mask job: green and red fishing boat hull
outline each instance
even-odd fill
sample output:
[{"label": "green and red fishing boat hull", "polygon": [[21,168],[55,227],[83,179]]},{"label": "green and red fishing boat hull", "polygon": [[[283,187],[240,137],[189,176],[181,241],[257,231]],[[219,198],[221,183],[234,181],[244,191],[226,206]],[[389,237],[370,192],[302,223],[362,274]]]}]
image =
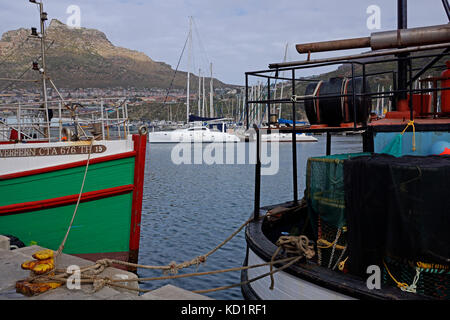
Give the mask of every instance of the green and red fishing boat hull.
[{"label": "green and red fishing boat hull", "polygon": [[[64,253],[71,254],[93,260],[107,257],[135,263],[138,259],[146,145],[146,135],[132,135],[133,150],[115,153],[90,159],[85,182],[76,215],[64,248]],[[0,175],[0,234],[12,235],[18,238],[26,245],[34,244],[55,250],[59,247],[69,226],[79,197],[88,159],[35,169]]]}]

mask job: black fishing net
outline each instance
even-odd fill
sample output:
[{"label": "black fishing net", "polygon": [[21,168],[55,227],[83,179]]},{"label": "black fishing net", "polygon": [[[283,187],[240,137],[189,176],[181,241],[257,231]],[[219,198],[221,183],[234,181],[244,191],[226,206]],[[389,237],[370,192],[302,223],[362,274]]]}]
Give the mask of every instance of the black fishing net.
[{"label": "black fishing net", "polygon": [[[369,265],[387,266],[395,270],[390,274],[394,277],[405,278],[404,282],[411,281],[411,273],[414,277],[419,265],[422,272],[422,281],[428,281],[427,288],[439,282],[440,290],[448,293],[449,285],[448,267],[450,263],[450,188],[450,156],[405,156],[398,158],[384,154],[374,154],[344,161],[345,214],[348,230],[347,238],[349,259],[347,263],[348,270],[354,274],[367,277],[366,270]],[[401,272],[397,269],[398,265],[402,266]],[[433,295],[440,295],[433,291]]]},{"label": "black fishing net", "polygon": [[337,270],[337,264],[344,259],[346,243],[346,230],[344,188],[343,167],[344,161],[351,158],[371,154],[369,153],[355,153],[353,154],[338,154],[327,156],[309,158],[307,165],[306,198],[308,205],[308,214],[314,231],[314,235],[317,239],[318,259],[318,263],[322,266]]}]

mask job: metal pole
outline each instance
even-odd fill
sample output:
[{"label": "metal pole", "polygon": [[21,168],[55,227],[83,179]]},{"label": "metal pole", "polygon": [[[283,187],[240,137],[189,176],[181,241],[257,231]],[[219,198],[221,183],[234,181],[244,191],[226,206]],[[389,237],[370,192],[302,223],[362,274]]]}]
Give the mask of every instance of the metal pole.
[{"label": "metal pole", "polygon": [[356,91],[355,76],[354,63],[351,63],[352,81],[352,99],[353,105],[354,123],[354,127],[356,130],[357,126],[357,117],[356,98]]},{"label": "metal pole", "polygon": [[450,22],[450,6],[448,2],[448,0],[442,0],[442,1],[444,8]]},{"label": "metal pole", "polygon": [[269,64],[269,68],[272,69],[292,67],[297,67],[305,65],[309,65],[323,63],[331,63],[341,61],[383,56],[392,55],[398,55],[402,53],[408,53],[412,52],[429,50],[442,49],[446,48],[450,46],[450,42],[441,43],[426,45],[419,45],[412,47],[407,47],[398,49],[394,49],[373,51],[367,53],[363,53],[351,55],[342,56],[330,58],[316,59],[297,61],[288,62],[284,63],[275,63]]},{"label": "metal pole", "polygon": [[125,111],[125,106],[122,106],[122,118],[123,116],[122,120],[124,121],[122,121],[124,128],[124,138],[125,140],[127,136],[126,127],[126,122],[125,124],[126,120]]},{"label": "metal pole", "polygon": [[446,48],[442,53],[435,57],[426,65],[418,72],[415,74],[413,78],[408,81],[412,82],[415,81],[420,78],[420,76],[424,73],[431,67],[435,64],[444,56],[450,51],[450,48]]},{"label": "metal pole", "polygon": [[267,102],[268,100],[267,105],[267,122],[270,123],[271,105],[270,101],[271,97],[270,79],[269,77],[267,80]]},{"label": "metal pole", "polygon": [[245,103],[246,121],[246,130],[250,129],[249,128],[249,112],[248,95],[248,76],[246,73],[245,78],[246,85],[245,92]]},{"label": "metal pole", "polygon": [[188,56],[188,65],[187,84],[187,90],[186,105],[187,103],[186,118],[187,124],[189,123],[190,103],[190,96],[189,98],[190,92],[190,68],[192,44],[192,17],[189,17],[189,32],[188,39],[189,37]]},{"label": "metal pole", "polygon": [[331,134],[328,130],[327,132],[326,141],[326,154],[328,157],[331,153]]},{"label": "metal pole", "polygon": [[206,96],[205,95],[205,77],[202,77],[202,88],[203,92],[202,93],[203,97],[202,106],[202,113],[204,116],[206,108],[205,103]]},{"label": "metal pole", "polygon": [[[362,85],[362,89],[363,93],[362,102],[364,110],[366,110],[367,104],[366,89],[367,91],[366,84],[366,66],[364,63],[362,66],[362,81],[363,81]],[[366,127],[367,123],[367,117],[364,117],[363,122],[363,126]],[[383,100],[383,105],[384,103],[384,98]]]},{"label": "metal pole", "polygon": [[130,134],[128,122],[129,122],[128,113],[128,109],[127,104],[125,101],[124,104],[125,118],[126,130],[127,134]]},{"label": "metal pole", "polygon": [[[410,120],[413,120],[414,117],[413,112],[413,83],[414,82],[410,81],[409,86],[409,101],[408,101],[410,112]],[[412,77],[412,62],[410,58],[408,61],[409,80],[410,79],[411,81]]]},{"label": "metal pole", "polygon": [[19,102],[18,109],[17,117],[18,125],[18,139],[19,141],[23,140],[21,138],[21,105]]},{"label": "metal pole", "polygon": [[117,129],[119,140],[121,139],[120,123],[120,114],[118,106],[116,109],[116,115]]},{"label": "metal pole", "polygon": [[[107,133],[106,140],[109,140],[110,137],[109,132],[109,121],[108,110],[106,110],[106,129]],[[101,101],[102,105],[104,104],[103,100]]]},{"label": "metal pole", "polygon": [[213,87],[213,69],[212,71],[213,66],[211,62],[210,65],[210,116],[211,118],[215,117],[214,111],[213,100],[213,96],[214,92]]},{"label": "metal pole", "polygon": [[255,177],[255,185],[254,206],[254,218],[255,222],[259,217],[260,203],[260,196],[261,174],[261,169],[260,148],[260,134],[258,126],[255,123],[253,127],[256,133],[256,156]]},{"label": "metal pole", "polygon": [[62,102],[59,102],[58,108],[59,122],[59,141],[63,140],[62,139]]},{"label": "metal pole", "polygon": [[204,117],[204,110],[201,111],[201,70],[199,67],[198,84],[198,114]]},{"label": "metal pole", "polygon": [[[293,178],[293,192],[294,204],[298,204],[298,195],[297,172],[297,160],[296,137],[296,114],[295,101],[293,101],[292,104],[292,117],[293,123],[292,140],[292,144]],[[292,96],[296,96],[295,83],[295,69],[293,69],[292,72]]]},{"label": "metal pole", "polygon": [[296,45],[296,49],[300,54],[305,53],[319,52],[328,51],[341,50],[350,49],[363,48],[370,47],[371,43],[370,44],[371,37],[360,37],[362,38],[345,39],[339,40],[325,41],[312,43],[298,44]]},{"label": "metal pole", "polygon": [[41,2],[37,4],[39,4],[40,16],[40,20],[41,42],[41,48],[42,70],[42,81],[44,100],[45,115],[47,124],[47,135],[49,142],[50,140],[50,123],[48,111],[47,86],[46,88],[46,70],[45,47],[45,28],[44,21],[48,19],[46,17],[44,14],[43,7],[43,3]]},{"label": "metal pole", "polygon": [[[409,53],[403,53],[398,55],[399,60],[398,63],[398,90],[407,90],[407,77],[408,73],[407,72],[408,62],[406,59],[409,55]],[[398,17],[397,18],[398,30],[407,29],[407,0],[397,0]],[[407,92],[399,92],[397,96],[397,100],[403,100],[407,98]]]}]

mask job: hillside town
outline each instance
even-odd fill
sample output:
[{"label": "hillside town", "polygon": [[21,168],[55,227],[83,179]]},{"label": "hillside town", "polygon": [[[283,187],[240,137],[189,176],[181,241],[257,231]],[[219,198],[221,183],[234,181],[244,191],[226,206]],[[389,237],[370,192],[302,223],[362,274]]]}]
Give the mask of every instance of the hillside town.
[{"label": "hillside town", "polygon": [[[62,88],[58,90],[62,97],[67,100],[74,99],[95,99],[105,97],[127,97],[129,100],[129,105],[139,105],[142,103],[165,103],[169,104],[174,103],[185,102],[186,98],[186,90],[174,88],[170,90],[159,88],[146,88],[142,89],[130,87],[132,88],[88,88],[66,89]],[[14,89],[7,91],[0,92],[0,104],[21,103],[30,103],[39,101],[42,93],[42,89],[38,87],[26,89]],[[238,93],[239,89],[233,88],[215,88],[214,93],[215,97],[220,98],[229,95],[234,95]],[[49,95],[49,99],[59,99],[58,94],[53,88],[48,89]],[[197,98],[197,94],[191,92],[190,97],[193,100]]]}]

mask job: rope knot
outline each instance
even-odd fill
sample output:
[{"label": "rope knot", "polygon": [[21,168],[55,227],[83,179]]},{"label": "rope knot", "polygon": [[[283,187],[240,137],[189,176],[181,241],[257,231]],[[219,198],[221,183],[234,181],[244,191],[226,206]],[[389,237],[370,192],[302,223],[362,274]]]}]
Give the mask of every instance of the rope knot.
[{"label": "rope knot", "polygon": [[313,258],[315,256],[314,245],[310,241],[304,234],[299,236],[282,236],[277,240],[276,245],[284,249],[288,253],[296,253],[309,259]]},{"label": "rope knot", "polygon": [[96,262],[96,263],[100,265],[106,267],[104,268],[109,267],[111,266],[111,263],[109,259],[101,259]]},{"label": "rope knot", "polygon": [[94,280],[93,284],[93,288],[94,292],[97,292],[104,288],[107,285],[111,284],[111,280],[108,278],[98,278]]},{"label": "rope knot", "polygon": [[200,255],[202,256],[198,256],[195,260],[195,263],[197,266],[201,264],[206,262],[206,256],[204,255]]},{"label": "rope knot", "polygon": [[178,268],[179,270],[177,263],[174,261],[173,261],[168,265],[169,269],[169,272],[172,274],[177,274],[178,272]]}]

